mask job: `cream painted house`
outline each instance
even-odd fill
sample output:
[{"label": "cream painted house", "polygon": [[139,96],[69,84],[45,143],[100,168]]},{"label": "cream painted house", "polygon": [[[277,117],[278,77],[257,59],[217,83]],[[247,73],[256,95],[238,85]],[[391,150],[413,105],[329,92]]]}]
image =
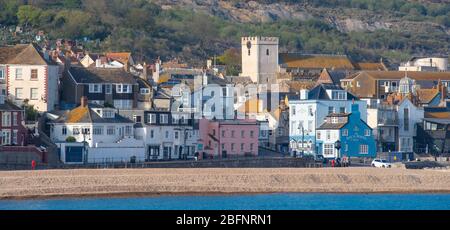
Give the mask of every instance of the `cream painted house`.
[{"label": "cream painted house", "polygon": [[28,45],[18,45],[21,46],[20,52],[11,55],[11,57],[6,60],[6,93],[10,100],[19,106],[20,106],[26,101],[36,109],[41,112],[50,111],[55,109],[55,106],[59,104],[58,96],[59,68],[58,64],[51,60],[51,59],[47,53],[39,51],[39,48],[33,44]]}]

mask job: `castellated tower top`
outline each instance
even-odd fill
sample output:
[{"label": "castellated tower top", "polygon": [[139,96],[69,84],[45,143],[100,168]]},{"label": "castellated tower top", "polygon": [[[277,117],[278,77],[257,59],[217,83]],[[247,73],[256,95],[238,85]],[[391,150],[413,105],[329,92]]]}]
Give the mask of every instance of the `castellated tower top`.
[{"label": "castellated tower top", "polygon": [[279,38],[277,37],[269,37],[256,36],[252,37],[242,37],[242,43],[245,43],[250,42],[254,44],[258,44],[262,43],[266,44],[270,43],[271,44],[278,44],[279,42]]}]

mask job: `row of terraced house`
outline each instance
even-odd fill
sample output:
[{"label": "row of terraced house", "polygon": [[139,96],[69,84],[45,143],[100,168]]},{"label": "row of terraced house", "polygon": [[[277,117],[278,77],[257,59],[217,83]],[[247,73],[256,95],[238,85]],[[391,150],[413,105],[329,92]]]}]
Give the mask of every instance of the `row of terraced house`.
[{"label": "row of terraced house", "polygon": [[[227,76],[221,66],[208,61],[206,67],[196,68],[177,60],[163,62],[158,59],[149,64],[136,58],[130,53],[89,53],[76,46],[47,46],[42,48],[34,44],[0,47],[0,79],[1,147],[29,146],[38,142],[29,140],[45,134],[56,147],[59,160],[67,164],[167,160],[176,160],[268,156],[302,156],[309,155],[326,158],[356,157],[373,158],[382,152],[447,154],[450,146],[447,142],[446,132],[450,119],[450,108],[447,104],[450,78],[450,73],[441,69],[423,68],[430,71],[390,71],[384,62],[358,63],[343,55],[329,55],[278,53],[278,37],[243,37],[242,41],[242,73],[238,76]],[[39,131],[27,131],[25,118],[30,106],[41,114]]]}]

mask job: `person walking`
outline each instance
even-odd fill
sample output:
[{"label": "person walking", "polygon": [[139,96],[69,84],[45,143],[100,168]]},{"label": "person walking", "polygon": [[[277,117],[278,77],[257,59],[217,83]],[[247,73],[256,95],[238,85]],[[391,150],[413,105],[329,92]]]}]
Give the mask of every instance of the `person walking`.
[{"label": "person walking", "polygon": [[36,166],[36,161],[34,160],[31,161],[31,166],[32,170],[35,170]]}]

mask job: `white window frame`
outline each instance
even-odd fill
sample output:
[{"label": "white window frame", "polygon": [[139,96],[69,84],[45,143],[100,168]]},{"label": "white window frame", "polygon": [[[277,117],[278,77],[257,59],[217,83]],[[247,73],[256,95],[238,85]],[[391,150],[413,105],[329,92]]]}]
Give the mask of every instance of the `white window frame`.
[{"label": "white window frame", "polygon": [[[132,93],[132,85],[130,84],[117,84],[116,87],[116,93]],[[126,86],[126,91],[125,89]]]},{"label": "white window frame", "polygon": [[12,126],[17,126],[18,124],[18,113],[17,112],[13,112],[12,115]]},{"label": "white window frame", "polygon": [[93,129],[93,135],[103,135],[104,127],[102,126],[94,126]]},{"label": "white window frame", "polygon": [[[39,98],[39,89],[37,88],[30,88],[30,100],[38,100]],[[33,90],[37,91],[35,93],[35,97],[33,97]]]},{"label": "white window frame", "polygon": [[6,78],[5,79],[5,74],[4,69],[0,69],[0,80],[5,80]]},{"label": "white window frame", "polygon": [[107,135],[112,136],[110,135],[115,135],[115,126],[107,126]]},{"label": "white window frame", "polygon": [[156,115],[158,114],[154,114],[150,113],[152,114],[148,114],[148,123],[151,124],[156,124],[157,120],[157,119]]},{"label": "white window frame", "polygon": [[102,93],[102,84],[89,84],[89,93]]},{"label": "white window frame", "polygon": [[168,114],[160,114],[160,123],[163,124],[168,124],[169,122],[169,118]]},{"label": "white window frame", "polygon": [[[23,88],[15,88],[15,95],[16,99],[23,99]],[[20,92],[20,98],[18,95],[18,89]]]},{"label": "white window frame", "polygon": [[133,105],[133,101],[131,100],[114,100],[114,107],[118,109],[132,109]]},{"label": "white window frame", "polygon": [[11,144],[13,144],[17,145],[18,143],[18,130],[13,130],[11,137]]},{"label": "white window frame", "polygon": [[10,130],[3,130],[0,132],[2,133],[1,142],[3,145],[10,145],[11,143],[11,134]]},{"label": "white window frame", "polygon": [[325,143],[323,148],[324,152],[323,150],[323,155],[330,156],[330,155],[334,155],[335,153],[334,148],[335,150],[334,144],[330,143]]},{"label": "white window frame", "polygon": [[2,126],[5,127],[11,127],[11,112],[2,112]]},{"label": "white window frame", "polygon": [[23,72],[22,68],[16,68],[15,71],[15,79],[18,80],[23,80]]},{"label": "white window frame", "polygon": [[105,94],[112,94],[112,85],[110,84],[106,84],[105,87]]},{"label": "white window frame", "polygon": [[131,136],[133,132],[132,126],[125,126],[125,136]]},{"label": "white window frame", "polygon": [[342,132],[342,136],[348,136],[348,129],[343,129]]},{"label": "white window frame", "polygon": [[369,150],[369,149],[368,145],[360,145],[359,151],[361,155],[362,154],[367,155]]}]

